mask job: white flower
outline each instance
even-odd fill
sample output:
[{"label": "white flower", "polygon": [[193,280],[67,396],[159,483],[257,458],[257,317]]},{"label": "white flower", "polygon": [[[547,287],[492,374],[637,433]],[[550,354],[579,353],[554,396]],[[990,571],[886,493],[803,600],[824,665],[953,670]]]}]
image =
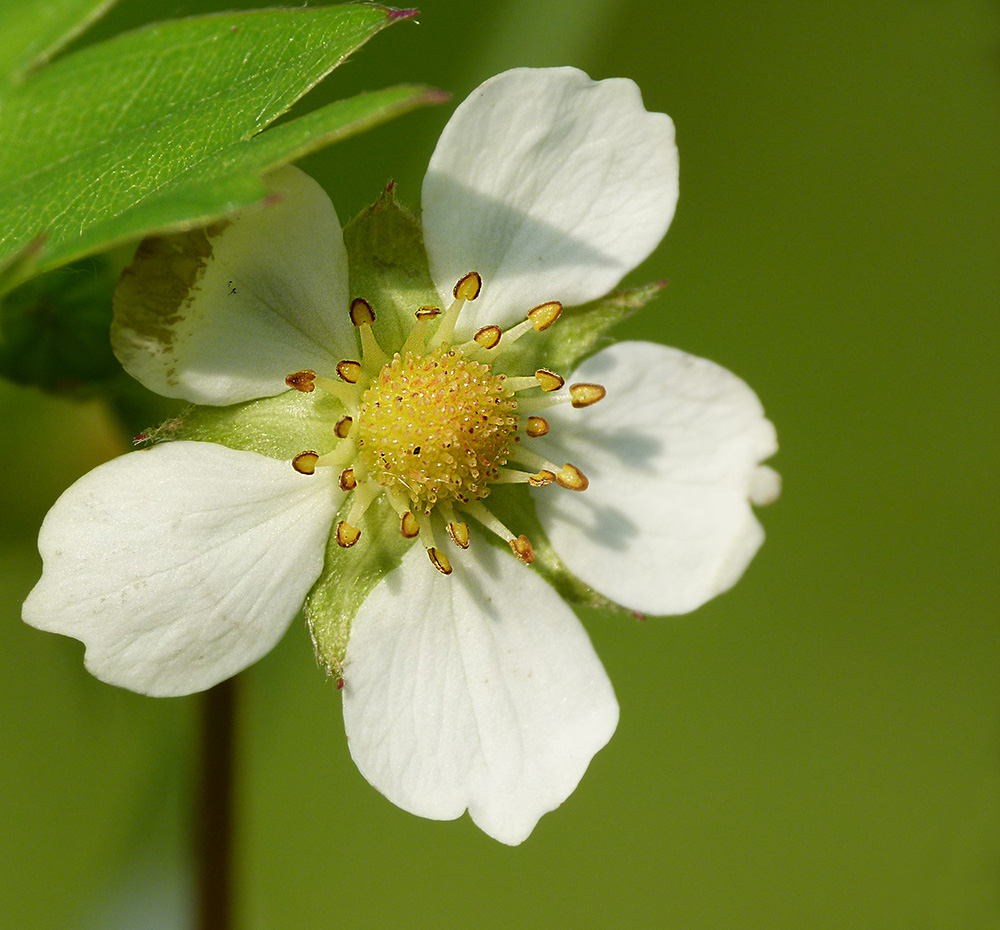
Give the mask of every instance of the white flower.
[{"label": "white flower", "polygon": [[[337,216],[322,189],[295,168],[277,171],[270,205],[176,240],[146,242],[122,282],[114,341],[127,370],[151,389],[203,405],[227,405],[298,389],[327,393],[326,447],[283,459],[206,442],[170,441],[114,460],[81,479],[52,507],[39,536],[45,572],[23,607],[27,623],[83,640],[89,671],[106,681],[152,695],[185,694],[212,686],[263,656],[283,634],[321,573],[330,530],[333,558],[351,566],[359,536],[378,547],[378,529],[366,530],[366,509],[379,499],[397,510],[402,536],[420,538],[370,592],[353,619],[343,665],[345,725],[352,754],[364,776],[396,804],[422,816],[449,820],[468,810],[479,827],[505,843],[518,843],[570,794],[617,724],[618,706],[605,673],[574,613],[531,567],[532,545],[500,522],[484,500],[491,483],[530,483],[541,525],[565,566],[594,590],[633,610],[656,614],[688,612],[735,582],[764,538],[750,507],[777,495],[777,476],[762,463],[776,448],[774,430],[746,384],[712,363],[651,343],[622,343],[595,353],[579,367],[567,392],[559,375],[542,369],[500,376],[495,364],[520,336],[548,328],[562,309],[604,296],[658,244],[672,219],[677,193],[676,152],[670,118],[645,112],[636,85],[623,79],[593,82],[578,70],[507,71],[482,85],[455,111],[435,150],[423,187],[423,230],[431,275],[445,313],[418,307],[381,317],[377,339],[370,305],[349,292],[347,256]],[[491,532],[509,542],[513,555],[486,542]],[[443,525],[457,546],[441,544]]]}]

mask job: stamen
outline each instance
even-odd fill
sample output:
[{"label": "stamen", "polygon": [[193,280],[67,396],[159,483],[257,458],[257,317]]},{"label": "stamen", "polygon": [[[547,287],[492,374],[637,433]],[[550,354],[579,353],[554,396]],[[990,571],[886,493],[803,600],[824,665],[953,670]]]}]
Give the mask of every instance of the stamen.
[{"label": "stamen", "polygon": [[400,529],[401,535],[405,538],[410,539],[414,538],[419,534],[420,526],[416,518],[412,512],[408,510],[401,517]]},{"label": "stamen", "polygon": [[372,369],[382,367],[388,358],[379,345],[370,326],[375,320],[375,314],[370,304],[363,298],[356,298],[352,301],[350,312],[352,322],[359,330],[362,349],[362,358],[367,368]]},{"label": "stamen", "polygon": [[513,552],[518,559],[525,564],[531,564],[534,560],[534,554],[532,545],[526,536],[522,535],[510,540],[509,544]]},{"label": "stamen", "polygon": [[500,484],[506,484],[527,483],[534,487],[544,487],[556,480],[556,474],[552,471],[544,469],[536,473],[502,467],[493,483]]},{"label": "stamen", "polygon": [[564,383],[564,379],[556,373],[544,368],[536,370],[535,376],[544,392],[551,392],[557,390],[562,387]]},{"label": "stamen", "polygon": [[315,386],[326,393],[330,394],[346,405],[352,406],[356,406],[359,395],[357,388],[352,384],[345,382],[323,377],[315,377]]},{"label": "stamen", "polygon": [[356,527],[373,500],[378,496],[382,489],[377,482],[369,480],[357,486],[354,492],[354,500],[346,521],[349,526]]},{"label": "stamen", "polygon": [[530,319],[526,319],[504,332],[501,342],[501,352],[510,346],[525,334],[533,329],[533,325]]},{"label": "stamen", "polygon": [[558,472],[559,468],[551,462],[540,455],[525,448],[523,444],[519,444],[516,450],[512,450],[511,457],[521,463],[540,470],[547,470],[554,474]]},{"label": "stamen", "polygon": [[356,384],[360,378],[362,367],[359,362],[351,360],[342,360],[337,364],[336,369],[338,376],[344,381],[350,384]]},{"label": "stamen", "polygon": [[476,332],[473,338],[478,345],[487,350],[492,349],[498,345],[501,340],[502,335],[502,331],[499,326],[493,325],[486,325]]},{"label": "stamen", "polygon": [[539,332],[543,331],[552,325],[560,317],[563,307],[559,301],[548,301],[533,308],[527,314],[528,318],[532,323],[535,330]]},{"label": "stamen", "polygon": [[472,516],[486,528],[507,542],[518,559],[526,564],[530,564],[534,558],[532,547],[526,536],[516,536],[479,501],[473,501],[461,507]]},{"label": "stamen", "polygon": [[456,284],[453,290],[453,296],[457,299],[472,301],[478,297],[482,286],[482,280],[480,275],[476,272],[472,271],[463,276]]},{"label": "stamen", "polygon": [[550,425],[544,418],[537,416],[529,416],[526,424],[525,431],[528,436],[534,438],[538,438],[547,435],[550,430]]},{"label": "stamen", "polygon": [[336,538],[338,545],[344,548],[349,548],[357,543],[361,535],[361,530],[343,520],[338,523],[336,531]]},{"label": "stamen", "polygon": [[352,322],[355,327],[360,327],[374,323],[375,319],[374,311],[368,301],[363,298],[356,298],[351,302],[350,315]]},{"label": "stamen", "polygon": [[551,473],[559,485],[570,490],[583,491],[589,486],[589,481],[583,473],[575,466],[569,463],[564,464],[561,469],[540,456],[520,446],[513,452],[511,457],[524,464],[539,468],[539,473],[535,478],[544,478],[543,472]]},{"label": "stamen", "polygon": [[470,536],[468,524],[460,521],[452,521],[447,524],[446,528],[449,535],[453,542],[459,547],[466,550],[470,544]]},{"label": "stamen", "polygon": [[344,440],[349,434],[354,421],[351,416],[342,416],[337,422],[334,429],[334,432],[337,437]]},{"label": "stamen", "polygon": [[357,481],[355,477],[354,470],[351,468],[347,468],[341,474],[339,480],[339,487],[345,492],[354,490],[357,486]]},{"label": "stamen", "polygon": [[456,324],[466,301],[475,300],[479,295],[482,285],[482,280],[479,274],[473,271],[463,276],[456,284],[453,290],[454,301],[445,313],[440,322],[437,330],[430,343],[431,347],[436,347],[444,343],[450,343],[453,337]]},{"label": "stamen", "polygon": [[450,575],[452,572],[452,567],[449,560],[443,552],[435,547],[429,547],[427,552],[431,562],[438,571],[445,575]]},{"label": "stamen", "polygon": [[562,311],[562,304],[557,301],[551,301],[536,306],[529,311],[525,320],[505,332],[502,339],[502,349],[511,345],[532,329],[538,332],[544,331],[558,319]]},{"label": "stamen", "polygon": [[415,312],[416,321],[403,345],[399,351],[401,355],[405,356],[407,352],[415,354],[420,354],[424,351],[426,331],[429,323],[441,314],[441,310],[436,307],[424,306]]},{"label": "stamen", "polygon": [[430,560],[436,569],[443,574],[448,575],[452,573],[452,567],[446,555],[437,547],[429,517],[420,522],[419,529],[420,540],[424,546]]},{"label": "stamen", "polygon": [[534,487],[545,487],[555,481],[557,476],[551,471],[547,469],[543,469],[528,479],[528,483]]},{"label": "stamen", "polygon": [[559,389],[564,384],[564,380],[557,374],[547,369],[538,369],[533,377],[529,376],[509,377],[505,379],[505,391],[514,393],[539,387],[545,392],[551,392]]},{"label": "stamen", "polygon": [[556,480],[559,485],[570,490],[577,491],[585,491],[589,486],[589,481],[586,477],[580,470],[570,463],[566,463],[556,476]]},{"label": "stamen", "polygon": [[574,408],[583,408],[591,405],[603,399],[606,395],[606,390],[602,385],[593,383],[576,383],[570,386],[569,391],[571,398],[571,403]]},{"label": "stamen", "polygon": [[302,370],[286,376],[285,381],[286,385],[295,390],[305,393],[310,393],[315,390],[316,372],[312,370]]},{"label": "stamen", "polygon": [[313,475],[320,457],[315,451],[304,451],[294,457],[291,464],[294,470],[304,475]]},{"label": "stamen", "polygon": [[568,393],[550,393],[539,395],[535,395],[518,400],[518,413],[530,415],[540,411],[571,402],[572,396]]},{"label": "stamen", "polygon": [[350,464],[355,457],[357,452],[357,447],[354,442],[346,441],[339,444],[330,452],[320,456],[316,463],[316,467],[337,467]]},{"label": "stamen", "polygon": [[463,549],[468,549],[470,542],[470,538],[468,524],[458,520],[455,514],[454,509],[449,503],[442,502],[440,506],[443,517],[446,522],[446,530],[449,536],[456,545]]}]

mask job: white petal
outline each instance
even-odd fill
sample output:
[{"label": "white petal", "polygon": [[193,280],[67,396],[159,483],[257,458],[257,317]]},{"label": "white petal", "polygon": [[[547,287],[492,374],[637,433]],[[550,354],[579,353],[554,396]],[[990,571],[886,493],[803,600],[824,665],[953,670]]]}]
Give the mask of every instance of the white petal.
[{"label": "white petal", "polygon": [[349,317],[347,258],[338,218],[327,195],[315,181],[290,165],[267,178],[273,193],[263,205],[248,209],[203,230],[143,243],[116,290],[112,341],[116,354],[130,374],[156,393],[203,404],[224,405],[283,392],[285,375],[305,368],[331,373],[339,359],[356,356],[356,343]]},{"label": "white petal", "polygon": [[594,754],[608,742],[617,724],[618,709],[612,688],[581,624],[552,588],[512,557],[475,540],[467,558],[453,558],[454,573],[446,578],[432,568],[421,546],[414,546],[396,569],[373,590],[353,622],[345,664],[344,716],[351,753],[363,775],[392,802],[413,813],[433,819],[454,819],[468,809],[475,823],[494,838],[511,845],[523,842],[543,814],[555,808],[574,790]]},{"label": "white petal", "polygon": [[481,297],[466,311],[465,330],[487,322],[506,325],[522,318],[529,308],[550,299],[574,306],[606,294],[659,244],[673,216],[677,197],[677,155],[671,118],[644,110],[638,87],[631,80],[615,79],[595,82],[574,68],[511,70],[486,81],[458,107],[440,137],[423,184],[423,226],[432,277],[444,301],[450,301],[451,288],[464,273],[478,270],[484,281]]},{"label": "white petal", "polygon": [[585,409],[559,408],[547,414],[557,452],[546,451],[554,461],[575,463],[591,480],[585,492],[569,492],[553,486],[535,493],[538,515],[559,556],[574,574],[603,594],[628,607],[653,614],[686,613],[731,586],[739,578],[763,540],[763,531],[751,510],[750,499],[765,489],[776,495],[778,486],[759,463],[777,450],[775,432],[754,392],[740,379],[714,363],[651,342],[620,343],[593,356],[575,372],[572,380],[604,384],[609,392],[605,400]]},{"label": "white petal", "polygon": [[85,664],[96,678],[151,695],[181,695],[205,689],[232,675],[267,653],[283,635],[320,571],[338,493],[330,475],[299,476],[288,463],[208,443],[176,441],[126,455],[89,472],[61,496],[44,520],[38,544],[44,563],[43,575],[23,606],[24,620],[37,628],[78,638],[86,644]]}]

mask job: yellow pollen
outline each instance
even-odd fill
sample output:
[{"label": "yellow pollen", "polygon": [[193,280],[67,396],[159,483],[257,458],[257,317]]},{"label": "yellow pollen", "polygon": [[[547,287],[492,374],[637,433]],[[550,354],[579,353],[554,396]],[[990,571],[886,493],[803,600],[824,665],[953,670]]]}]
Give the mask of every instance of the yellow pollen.
[{"label": "yellow pollen", "polygon": [[494,374],[488,365],[472,361],[445,344],[424,355],[397,353],[376,375],[362,397],[358,426],[359,456],[373,478],[386,488],[398,487],[412,500],[414,512],[429,513],[437,502],[482,500],[505,464],[517,429],[517,401],[504,391],[504,378]]}]

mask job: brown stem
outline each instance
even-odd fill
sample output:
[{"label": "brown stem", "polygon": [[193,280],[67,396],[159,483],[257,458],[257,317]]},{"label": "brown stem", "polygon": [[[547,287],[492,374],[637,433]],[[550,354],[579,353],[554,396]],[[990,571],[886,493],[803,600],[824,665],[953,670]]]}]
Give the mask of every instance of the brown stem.
[{"label": "brown stem", "polygon": [[232,864],[234,719],[236,692],[235,677],[220,683],[203,694],[195,834],[196,842],[197,930],[232,930],[234,923],[232,908]]}]

